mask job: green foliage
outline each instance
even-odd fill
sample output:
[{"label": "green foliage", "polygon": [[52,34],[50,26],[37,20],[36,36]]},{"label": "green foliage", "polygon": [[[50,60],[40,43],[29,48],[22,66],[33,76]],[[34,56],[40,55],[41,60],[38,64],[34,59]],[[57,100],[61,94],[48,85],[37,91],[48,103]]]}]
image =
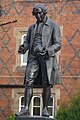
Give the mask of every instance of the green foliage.
[{"label": "green foliage", "polygon": [[74,94],[71,99],[69,104],[68,102],[67,104],[67,101],[61,105],[59,109],[57,110],[56,119],[59,120],[80,120],[80,95],[78,94]]},{"label": "green foliage", "polygon": [[5,120],[15,120],[14,115],[12,114]]}]

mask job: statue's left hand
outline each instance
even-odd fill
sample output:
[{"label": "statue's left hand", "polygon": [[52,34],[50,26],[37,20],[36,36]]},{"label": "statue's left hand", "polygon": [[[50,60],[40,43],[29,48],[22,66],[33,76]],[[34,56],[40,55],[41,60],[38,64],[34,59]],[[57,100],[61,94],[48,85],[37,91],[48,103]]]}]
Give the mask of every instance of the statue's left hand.
[{"label": "statue's left hand", "polygon": [[49,58],[48,52],[46,48],[44,47],[43,51],[39,53],[40,57],[41,55],[44,60],[48,60]]},{"label": "statue's left hand", "polygon": [[44,56],[47,54],[47,50],[44,48],[43,47],[43,51],[39,53],[39,55]]},{"label": "statue's left hand", "polygon": [[34,53],[38,54],[43,52],[43,47],[41,45],[37,45],[34,49]]}]

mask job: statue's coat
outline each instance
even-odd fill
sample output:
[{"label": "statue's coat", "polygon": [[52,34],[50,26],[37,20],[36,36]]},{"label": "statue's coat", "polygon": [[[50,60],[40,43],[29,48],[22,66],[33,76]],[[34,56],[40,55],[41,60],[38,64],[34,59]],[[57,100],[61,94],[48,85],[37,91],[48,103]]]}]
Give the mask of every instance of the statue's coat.
[{"label": "statue's coat", "polygon": [[[42,34],[42,45],[47,47],[45,48],[48,50],[49,56],[50,56],[48,60],[46,60],[46,64],[47,72],[49,83],[53,86],[54,84],[58,84],[61,83],[61,78],[60,73],[59,66],[57,62],[56,55],[55,53],[59,51],[61,48],[61,35],[59,26],[55,23],[53,22],[49,19],[47,19],[47,20],[43,27]],[[28,30],[26,38],[24,42],[25,49],[25,53],[29,48],[28,59],[28,61],[31,56],[31,53],[30,52],[32,48],[34,37],[35,35],[36,23],[32,25],[31,25]]]}]

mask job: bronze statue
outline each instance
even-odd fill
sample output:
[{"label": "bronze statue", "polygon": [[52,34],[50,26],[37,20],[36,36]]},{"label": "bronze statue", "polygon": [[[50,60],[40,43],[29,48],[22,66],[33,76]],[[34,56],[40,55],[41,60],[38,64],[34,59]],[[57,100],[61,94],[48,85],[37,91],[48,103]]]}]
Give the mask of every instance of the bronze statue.
[{"label": "bronze statue", "polygon": [[42,116],[44,116],[49,117],[48,108],[47,110],[48,103],[51,93],[51,92],[50,88],[53,87],[54,84],[58,84],[61,83],[61,79],[59,69],[58,63],[57,62],[55,53],[57,53],[61,48],[61,38],[60,29],[58,25],[50,20],[46,15],[48,11],[46,7],[43,4],[39,3],[35,5],[34,5],[32,13],[36,18],[37,19],[36,23],[32,24],[29,28],[27,34],[27,35],[23,44],[19,46],[19,48],[18,52],[22,54],[26,53],[27,50],[29,50],[28,56],[28,60],[26,68],[25,76],[25,80],[24,85],[25,83],[24,100],[24,108],[19,112],[14,115],[18,116],[25,115],[29,115],[29,107],[31,99],[33,95],[33,87],[35,84],[39,85],[43,87],[42,97],[43,101],[43,105]]}]

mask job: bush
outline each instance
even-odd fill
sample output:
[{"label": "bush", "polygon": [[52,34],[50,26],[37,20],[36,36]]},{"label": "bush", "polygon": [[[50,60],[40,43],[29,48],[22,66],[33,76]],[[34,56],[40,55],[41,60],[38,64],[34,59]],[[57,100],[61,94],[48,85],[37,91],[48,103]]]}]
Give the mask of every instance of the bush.
[{"label": "bush", "polygon": [[78,94],[74,94],[71,99],[70,102],[71,103],[66,104],[67,102],[66,103],[62,103],[62,104],[58,110],[57,109],[56,119],[59,120],[80,120],[80,95]]},{"label": "bush", "polygon": [[5,120],[15,120],[14,115],[12,114]]}]

